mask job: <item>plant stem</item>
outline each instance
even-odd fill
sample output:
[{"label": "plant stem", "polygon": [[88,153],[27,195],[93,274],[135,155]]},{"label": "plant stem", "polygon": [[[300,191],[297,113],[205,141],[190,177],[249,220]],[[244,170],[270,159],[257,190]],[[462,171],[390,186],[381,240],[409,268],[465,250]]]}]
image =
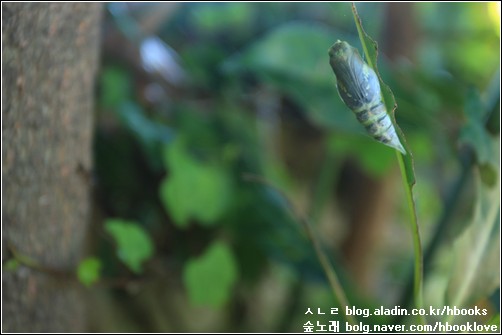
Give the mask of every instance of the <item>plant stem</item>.
[{"label": "plant stem", "polygon": [[[459,198],[463,191],[465,186],[470,179],[472,166],[474,165],[474,153],[469,149],[463,156],[462,161],[462,170],[460,175],[451,188],[446,199],[443,211],[437,224],[435,224],[435,230],[432,236],[433,236],[425,251],[423,261],[424,265],[423,270],[423,275],[426,279],[430,271],[431,264],[438,250],[445,238],[452,222],[452,218],[455,210],[457,207]],[[402,294],[399,305],[405,307],[410,305],[410,299],[413,289],[414,281],[410,273],[408,283]],[[398,316],[395,322],[401,322],[403,316]]]},{"label": "plant stem", "polygon": [[346,310],[351,307],[336,273],[331,263],[322,248],[322,244],[314,229],[307,218],[297,213],[294,206],[282,191],[276,187],[270,182],[262,177],[247,173],[243,175],[243,179],[248,181],[257,182],[269,187],[279,193],[286,202],[295,219],[299,221],[305,230],[309,239],[313,246],[318,259],[326,275],[334,296],[338,301],[343,311],[342,312],[346,321],[352,325],[356,325],[356,319],[352,316],[346,314]]},{"label": "plant stem", "polygon": [[33,270],[42,272],[47,274],[56,276],[62,278],[74,278],[73,272],[61,269],[54,268],[43,265],[36,260],[28,256],[23,254],[16,248],[12,245],[7,245],[7,248],[11,253],[13,257],[18,263],[23,265]]},{"label": "plant stem", "polygon": [[416,213],[415,203],[413,199],[412,190],[408,184],[403,156],[400,152],[396,150],[397,159],[400,169],[407,201],[410,215],[411,230],[412,234],[414,249],[414,285],[413,294],[416,308],[423,308],[422,291],[423,289],[422,284],[423,268],[422,247],[419,228]]},{"label": "plant stem", "polygon": [[307,219],[303,217],[300,220],[306,231],[309,238],[313,245],[318,258],[325,272],[329,282],[332,290],[335,296],[338,300],[340,305],[343,310],[343,314],[345,318],[351,325],[355,325],[356,321],[353,316],[346,314],[346,310],[351,307],[341,285],[337,275],[332,266],[328,258],[322,249],[321,244],[318,237],[315,233],[313,227]]}]

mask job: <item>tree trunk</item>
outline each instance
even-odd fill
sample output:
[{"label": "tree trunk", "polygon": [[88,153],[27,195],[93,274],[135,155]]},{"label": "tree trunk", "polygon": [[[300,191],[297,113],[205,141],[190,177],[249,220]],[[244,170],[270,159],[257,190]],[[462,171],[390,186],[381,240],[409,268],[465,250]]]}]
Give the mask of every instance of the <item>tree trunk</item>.
[{"label": "tree trunk", "polygon": [[90,211],[89,186],[81,171],[90,171],[92,133],[94,76],[97,68],[100,31],[101,4],[21,3],[2,3],[3,82],[2,125],[2,174],[3,264],[14,257],[21,265],[13,269],[4,269],[2,282],[3,290],[3,332],[74,332],[85,331],[85,306],[79,286],[73,275],[62,277],[61,273],[74,273],[80,259]]}]

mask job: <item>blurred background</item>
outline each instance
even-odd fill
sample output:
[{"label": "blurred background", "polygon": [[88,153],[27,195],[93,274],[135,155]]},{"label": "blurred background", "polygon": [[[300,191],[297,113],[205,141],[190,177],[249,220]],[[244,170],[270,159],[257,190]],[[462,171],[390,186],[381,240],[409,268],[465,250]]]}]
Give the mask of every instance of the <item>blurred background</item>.
[{"label": "blurred background", "polygon": [[[307,217],[317,232],[352,304],[359,308],[412,307],[413,246],[407,205],[394,150],[372,140],[338,96],[335,77],[329,65],[328,49],[338,39],[347,41],[363,53],[349,3],[111,3],[104,5],[101,53],[96,92],[92,182],[92,216],[85,256],[78,266],[78,278],[85,287],[91,332],[302,332],[307,321],[343,320],[340,315],[329,315],[330,308],[338,306],[300,221]],[[441,307],[459,301],[463,307],[487,308],[487,315],[462,318],[498,325],[500,272],[500,181],[499,144],[500,118],[500,2],[492,3],[357,3],[357,8],[366,32],[379,43],[378,69],[383,80],[392,90],[397,101],[396,119],[413,154],[417,182],[414,191],[425,256],[424,277],[424,305]],[[373,315],[362,320],[367,324],[414,323],[414,318]],[[319,307],[326,315],[315,314]],[[310,307],[315,315],[305,314]]]}]

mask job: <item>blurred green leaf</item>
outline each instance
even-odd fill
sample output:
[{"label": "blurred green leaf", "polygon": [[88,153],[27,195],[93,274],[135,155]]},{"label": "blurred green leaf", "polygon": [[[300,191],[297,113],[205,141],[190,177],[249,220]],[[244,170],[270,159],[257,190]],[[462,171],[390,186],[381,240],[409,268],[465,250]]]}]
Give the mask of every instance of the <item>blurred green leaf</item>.
[{"label": "blurred green leaf", "polygon": [[326,27],[316,24],[301,22],[295,22],[282,25],[269,33],[264,37],[253,44],[235,59],[231,59],[224,65],[227,70],[242,67],[250,66],[251,70],[268,72],[287,75],[294,80],[305,80],[312,84],[319,83],[322,85],[333,85],[333,80],[328,66],[321,55],[325,55],[327,50],[326,45],[330,45],[335,35],[333,31]]},{"label": "blurred green leaf", "polygon": [[90,257],[81,261],[77,269],[77,276],[80,282],[84,285],[88,287],[92,285],[99,280],[102,264],[100,260],[94,257]]},{"label": "blurred green leaf", "polygon": [[492,165],[488,164],[482,164],[484,165],[479,165],[480,176],[482,181],[488,186],[494,186],[498,177],[497,171]]},{"label": "blurred green leaf", "polygon": [[14,271],[19,267],[20,263],[16,258],[10,258],[2,267],[2,269],[5,271]]},{"label": "blurred green leaf", "polygon": [[134,273],[142,273],[142,263],[151,257],[154,251],[153,244],[149,236],[138,224],[133,221],[127,221],[119,219],[108,219],[105,223],[105,230],[111,235],[112,235],[117,245],[117,255]]},{"label": "blurred green leaf", "polygon": [[130,74],[122,69],[115,67],[108,67],[103,70],[100,79],[100,88],[102,92],[100,102],[101,106],[108,108],[116,108],[125,101],[130,99],[132,91]]},{"label": "blurred green leaf", "polygon": [[133,102],[127,101],[120,105],[117,112],[126,126],[136,134],[144,143],[149,144],[154,141],[157,141],[166,143],[170,141],[174,136],[171,129],[159,122],[151,120],[145,116],[141,107]]},{"label": "blurred green leaf", "polygon": [[228,173],[221,167],[213,164],[200,162],[192,157],[187,151],[184,140],[180,136],[170,145],[165,147],[164,154],[164,162],[169,171],[169,175],[163,180],[160,189],[160,195],[163,205],[170,214],[178,226],[182,227],[186,226],[191,218],[199,220],[203,224],[212,224],[216,222],[226,210],[230,200],[231,192],[231,183]]},{"label": "blurred green leaf", "polygon": [[227,60],[223,65],[223,70],[228,73],[243,72],[251,72],[266,84],[271,86],[288,96],[305,109],[307,117],[317,125],[326,128],[336,127],[345,131],[359,131],[363,129],[340,100],[336,91],[336,82],[324,57],[327,51],[327,46],[331,45],[334,36],[340,36],[351,42],[355,39],[321,25],[303,22],[295,22],[282,25],[275,29],[241,52]]},{"label": "blurred green leaf", "polygon": [[500,132],[500,68],[494,75],[486,93],[486,103],[487,109],[489,113],[486,126],[489,132],[493,135],[498,135]]},{"label": "blurred green leaf", "polygon": [[232,250],[225,244],[221,242],[214,242],[206,251],[202,256],[188,261],[184,269],[183,279],[189,295],[190,300],[193,304],[220,307],[228,301],[230,297],[232,288],[234,285],[238,275],[237,265]]},{"label": "blurred green leaf", "polygon": [[369,174],[376,177],[380,177],[386,174],[393,165],[394,167],[395,157],[394,150],[375,141],[368,136],[347,135],[341,136],[337,134],[332,134],[329,139],[329,149],[338,154],[345,154],[354,156],[358,161],[363,169]]},{"label": "blurred green leaf", "polygon": [[500,327],[500,313],[498,313],[492,317],[487,323],[487,324],[492,325],[497,325],[495,326]]},{"label": "blurred green leaf", "polygon": [[204,34],[219,32],[228,32],[230,31],[235,34],[235,29],[248,26],[252,21],[256,7],[254,4],[244,3],[206,3],[193,6],[191,19],[195,27],[196,27]]},{"label": "blurred green leaf", "polygon": [[465,143],[471,145],[475,152],[479,164],[482,165],[491,164],[494,168],[498,163],[493,154],[493,143],[490,135],[485,126],[487,110],[486,106],[483,104],[479,95],[475,90],[470,90],[467,96],[464,111],[467,118],[467,122],[461,131],[460,140]]},{"label": "blurred green leaf", "polygon": [[491,139],[484,125],[474,120],[469,120],[468,122],[462,130],[460,135],[460,139],[465,143],[471,144],[476,153],[479,163],[494,163],[490,154],[492,147]]},{"label": "blurred green leaf", "polygon": [[145,115],[143,108],[139,105],[131,101],[125,101],[114,110],[126,128],[135,135],[142,147],[144,153],[148,159],[147,161],[154,170],[158,171],[162,169],[162,164],[161,159],[160,160],[162,144],[170,142],[175,136],[174,131],[169,127],[158,121],[152,120]]},{"label": "blurred green leaf", "polygon": [[[480,298],[490,295],[500,284],[499,270],[500,258],[500,181],[498,177],[496,185],[489,186],[482,182],[478,171],[475,175],[476,185],[476,202],[473,216],[470,225],[454,243],[453,253],[455,258],[450,274],[451,274],[446,294],[446,304],[452,306],[465,306],[475,302]],[[498,157],[498,148],[492,154]]]}]

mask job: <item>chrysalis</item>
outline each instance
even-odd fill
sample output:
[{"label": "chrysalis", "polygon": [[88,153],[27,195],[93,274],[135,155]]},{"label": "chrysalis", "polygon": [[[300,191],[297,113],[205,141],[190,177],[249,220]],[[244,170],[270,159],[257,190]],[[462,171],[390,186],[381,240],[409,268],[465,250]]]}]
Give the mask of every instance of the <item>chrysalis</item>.
[{"label": "chrysalis", "polygon": [[337,78],[337,86],[339,94],[344,103],[355,113],[357,119],[366,129],[369,134],[376,140],[386,145],[396,149],[406,155],[406,152],[399,140],[394,127],[381,98],[379,80],[374,70],[363,61],[358,51],[346,42],[338,40],[329,50],[330,64]]}]

